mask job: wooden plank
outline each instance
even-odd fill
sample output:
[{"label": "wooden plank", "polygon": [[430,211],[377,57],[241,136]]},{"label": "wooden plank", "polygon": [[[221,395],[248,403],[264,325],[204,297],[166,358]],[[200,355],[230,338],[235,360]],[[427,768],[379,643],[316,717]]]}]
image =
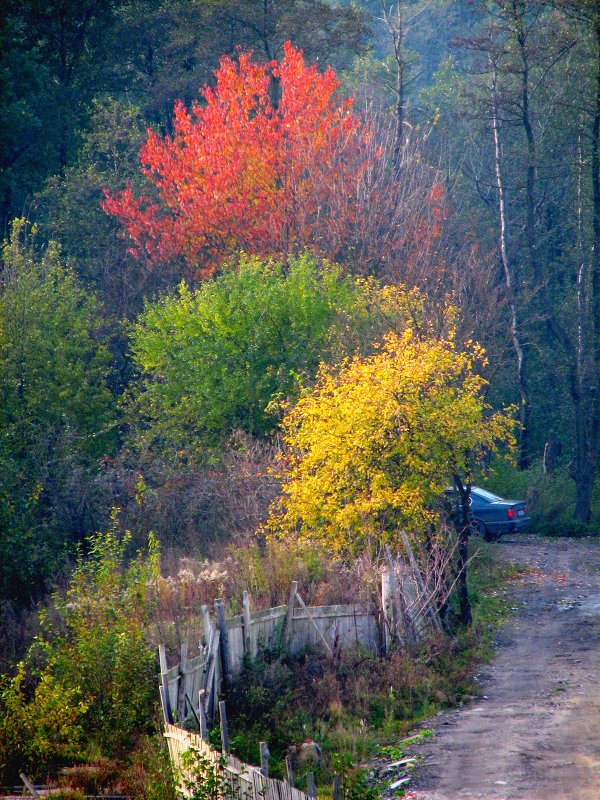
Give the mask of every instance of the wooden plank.
[{"label": "wooden plank", "polygon": [[203,640],[204,647],[208,647],[209,643],[209,636],[212,625],[209,608],[207,604],[203,604],[200,609],[203,623]]},{"label": "wooden plank", "polygon": [[166,648],[164,644],[160,644],[158,647],[159,658],[160,670],[162,674],[167,673],[168,669],[166,654]]},{"label": "wooden plank", "polygon": [[340,800],[341,797],[342,781],[341,775],[336,773],[334,777],[333,790],[332,800]]},{"label": "wooden plank", "polygon": [[243,620],[244,642],[244,651],[247,655],[251,653],[251,629],[252,623],[250,605],[250,598],[248,590],[243,590]]},{"label": "wooden plank", "polygon": [[321,618],[326,619],[330,618],[337,619],[345,617],[353,617],[356,615],[368,615],[374,613],[374,609],[372,605],[368,604],[346,604],[348,605],[328,606],[311,606],[309,607],[303,606],[294,610],[294,619],[302,619],[311,617],[316,620]]},{"label": "wooden plank", "polygon": [[241,624],[228,628],[229,665],[232,679],[236,675],[240,673],[243,667],[244,659],[244,633],[243,626]]},{"label": "wooden plank", "polygon": [[298,594],[298,581],[294,581],[292,582],[288,601],[286,615],[284,625],[282,632],[283,641],[289,643],[293,634],[293,616]]},{"label": "wooden plank", "polygon": [[23,772],[20,772],[19,775],[23,783],[30,793],[32,795],[35,797],[39,797],[40,796],[38,792],[35,787]]},{"label": "wooden plank", "polygon": [[262,775],[266,778],[270,777],[269,776],[269,759],[270,753],[266,742],[260,742],[260,750],[261,766],[260,770]]},{"label": "wooden plank", "polygon": [[382,642],[382,651],[384,655],[389,654],[392,641],[391,629],[392,623],[391,600],[391,595],[389,575],[389,570],[383,570],[381,576],[381,595],[382,617],[382,630],[381,634]]},{"label": "wooden plank", "polygon": [[184,637],[180,646],[180,657],[179,670],[180,678],[178,690],[178,700],[177,704],[178,712],[178,719],[183,722],[186,718],[186,709],[187,705],[186,696],[188,692],[187,680],[188,660],[188,644],[187,637]]},{"label": "wooden plank", "polygon": [[216,623],[220,634],[221,673],[225,684],[229,680],[230,666],[228,641],[227,620],[226,622],[224,603],[221,598],[215,600]]},{"label": "wooden plank", "polygon": [[229,739],[226,706],[225,701],[219,701],[220,729],[221,735],[222,749],[223,753],[228,754],[229,752]]},{"label": "wooden plank", "polygon": [[309,772],[306,776],[307,788],[307,794],[312,800],[316,800],[317,795],[316,790],[316,786],[313,772]]},{"label": "wooden plank", "polygon": [[215,678],[219,656],[220,630],[216,630],[212,642],[212,650],[209,657],[210,661],[207,676],[207,680],[205,689],[206,693],[206,705],[207,713],[211,719],[214,712],[215,704],[214,698],[218,691]]},{"label": "wooden plank", "polygon": [[393,641],[402,643],[402,638],[400,632],[401,613],[400,606],[401,599],[395,568],[395,563],[388,545],[386,545],[385,549],[388,561],[389,567],[390,610],[390,628],[391,636]]},{"label": "wooden plank", "polygon": [[279,619],[287,614],[288,604],[267,609],[258,610],[251,612],[251,622],[254,623],[264,620]]},{"label": "wooden plank", "polygon": [[159,687],[159,692],[161,701],[161,705],[163,713],[163,719],[166,725],[172,722],[172,717],[170,704],[169,700],[168,691],[162,683]]},{"label": "wooden plank", "polygon": [[161,674],[161,684],[160,689],[161,701],[163,709],[163,714],[166,722],[171,723],[173,722],[173,716],[170,692],[169,687],[168,671],[167,667],[166,650],[165,646],[161,644],[158,649],[159,653],[159,659]]},{"label": "wooden plank", "polygon": [[[309,620],[313,625],[323,643],[329,651],[331,654],[333,650],[321,632],[318,626],[310,614],[309,615]],[[301,605],[303,609],[308,610],[301,597],[296,590],[296,597],[298,601]]]},{"label": "wooden plank", "polygon": [[187,665],[187,670],[189,673],[193,673],[198,670],[202,670],[203,666],[206,661],[206,654],[203,653],[192,658],[188,658]]},{"label": "wooden plank", "polygon": [[208,726],[207,722],[206,699],[206,694],[204,689],[199,689],[199,704],[200,734],[203,740],[208,740]]},{"label": "wooden plank", "polygon": [[290,756],[286,756],[285,759],[287,778],[289,785],[293,788],[295,785],[292,764]]}]

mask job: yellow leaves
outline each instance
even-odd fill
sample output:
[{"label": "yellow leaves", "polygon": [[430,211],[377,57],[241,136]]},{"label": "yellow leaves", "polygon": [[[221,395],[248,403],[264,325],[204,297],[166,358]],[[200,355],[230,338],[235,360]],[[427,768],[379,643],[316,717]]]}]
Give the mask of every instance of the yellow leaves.
[{"label": "yellow leaves", "polygon": [[509,412],[491,413],[481,394],[487,382],[474,371],[483,358],[483,351],[475,342],[458,351],[453,332],[444,339],[418,337],[410,326],[400,333],[389,333],[371,358],[346,360],[336,371],[321,367],[315,389],[305,394],[285,417],[283,425],[287,456],[284,472],[283,495],[267,526],[277,535],[322,542],[335,551],[356,551],[370,544],[391,541],[402,526],[418,532],[435,521],[433,505],[454,474],[465,475],[486,450],[496,449],[499,443],[514,445],[514,422]]}]

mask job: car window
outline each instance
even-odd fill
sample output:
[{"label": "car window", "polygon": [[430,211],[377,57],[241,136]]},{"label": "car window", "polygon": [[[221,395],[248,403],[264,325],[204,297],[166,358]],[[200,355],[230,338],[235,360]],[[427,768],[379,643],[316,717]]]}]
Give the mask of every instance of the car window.
[{"label": "car window", "polygon": [[473,487],[471,490],[472,494],[479,499],[489,503],[498,502],[503,502],[503,498],[500,497],[490,492],[485,490],[478,487],[477,488]]}]

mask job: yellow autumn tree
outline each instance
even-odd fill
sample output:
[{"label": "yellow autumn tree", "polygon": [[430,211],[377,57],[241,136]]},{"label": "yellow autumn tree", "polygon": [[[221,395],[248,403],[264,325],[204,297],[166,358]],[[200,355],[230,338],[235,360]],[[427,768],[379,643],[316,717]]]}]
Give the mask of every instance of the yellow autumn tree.
[{"label": "yellow autumn tree", "polygon": [[309,544],[324,546],[337,553],[351,555],[366,550],[377,551],[387,544],[400,550],[400,531],[406,529],[416,536],[435,530],[440,496],[450,482],[459,487],[464,512],[459,527],[456,573],[460,622],[468,626],[472,620],[467,588],[468,492],[471,470],[487,451],[497,451],[500,446],[514,447],[514,420],[509,412],[493,412],[484,399],[485,380],[476,370],[486,362],[482,348],[472,341],[459,348],[453,333],[441,339],[407,329],[402,334],[390,333],[371,357],[346,360],[336,371],[322,366],[314,389],[302,396],[282,421],[285,446],[282,495],[273,508],[267,526],[274,535]]},{"label": "yellow autumn tree", "polygon": [[513,446],[515,424],[509,412],[492,412],[484,399],[485,380],[476,370],[485,363],[483,350],[473,342],[459,349],[454,334],[442,339],[420,337],[408,328],[402,335],[390,333],[372,357],[347,360],[336,370],[321,368],[315,388],[304,395],[283,419],[283,434],[286,450],[283,465],[283,491],[267,525],[272,533],[323,545],[338,553],[356,553],[368,548],[377,550],[387,543],[396,548],[402,528],[418,535],[436,523],[435,504],[443,490],[456,479],[467,483],[472,469],[483,454],[504,445]]}]

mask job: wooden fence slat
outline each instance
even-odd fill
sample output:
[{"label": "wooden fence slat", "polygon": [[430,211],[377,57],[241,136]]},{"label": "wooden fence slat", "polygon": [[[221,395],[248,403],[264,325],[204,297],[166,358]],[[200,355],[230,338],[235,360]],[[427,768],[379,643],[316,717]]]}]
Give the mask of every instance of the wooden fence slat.
[{"label": "wooden fence slat", "polygon": [[244,652],[250,655],[251,649],[251,628],[252,624],[251,619],[250,602],[250,598],[248,590],[244,590],[242,603],[243,605],[243,625],[244,647]]},{"label": "wooden fence slat", "polygon": [[229,754],[229,739],[226,706],[225,701],[219,701],[220,729],[221,735],[222,749],[223,753]]},{"label": "wooden fence slat", "polygon": [[289,785],[293,788],[295,784],[294,782],[294,778],[292,765],[290,756],[286,756],[285,759],[287,778]]},{"label": "wooden fence slat", "polygon": [[217,627],[220,633],[220,645],[221,663],[222,677],[225,682],[229,679],[230,667],[228,640],[228,632],[223,599],[218,598],[214,602],[216,617],[216,621]]},{"label": "wooden fence slat", "polygon": [[342,780],[341,775],[336,773],[334,777],[333,789],[333,793],[332,800],[340,800],[341,796]]},{"label": "wooden fence slat", "polygon": [[214,699],[217,693],[215,677],[219,659],[220,631],[216,629],[212,641],[212,650],[209,657],[210,661],[207,676],[207,680],[205,689],[207,698],[206,705],[207,713],[211,718],[214,711],[215,705]]},{"label": "wooden fence slat", "polygon": [[[308,613],[309,620],[317,632],[321,640],[329,651],[331,654],[332,649],[322,633],[321,632],[319,627],[310,613]],[[298,601],[301,605],[305,611],[309,611],[300,595],[296,591],[296,597]]]},{"label": "wooden fence slat", "polygon": [[261,773],[265,778],[269,778],[269,759],[270,753],[266,742],[260,742],[259,748],[260,746],[261,769]]},{"label": "wooden fence slat", "polygon": [[306,776],[307,788],[307,793],[309,798],[316,800],[317,795],[316,792],[316,786],[313,772],[309,772]]}]

